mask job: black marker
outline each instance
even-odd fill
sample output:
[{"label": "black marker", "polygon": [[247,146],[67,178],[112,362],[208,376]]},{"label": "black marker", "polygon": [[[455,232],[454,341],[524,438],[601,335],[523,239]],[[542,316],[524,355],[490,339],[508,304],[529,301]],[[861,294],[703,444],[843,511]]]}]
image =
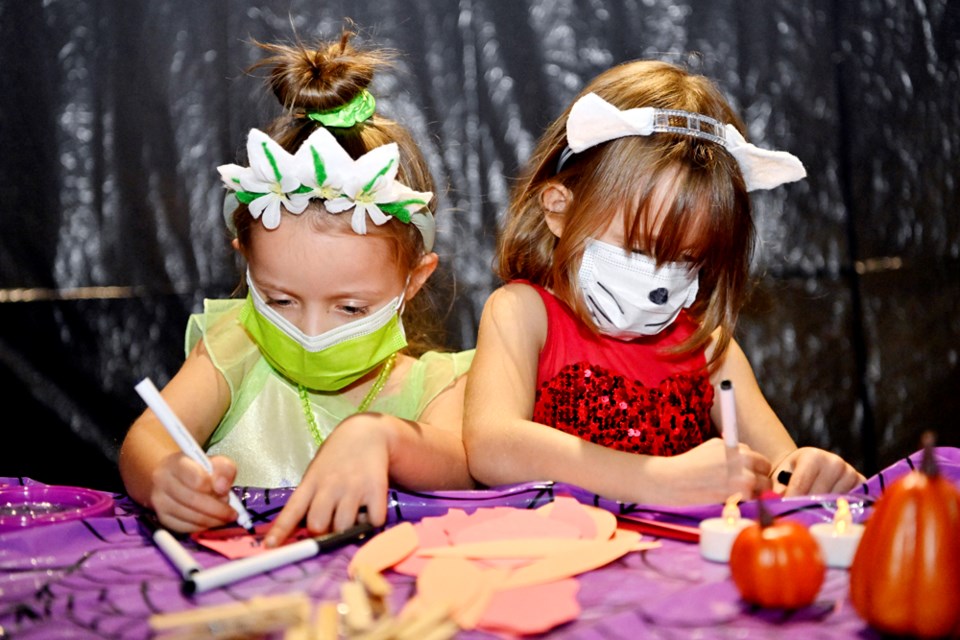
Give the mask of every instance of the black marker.
[{"label": "black marker", "polygon": [[368,523],[361,523],[342,531],[305,539],[254,555],[224,563],[212,568],[201,570],[185,577],[181,590],[188,595],[200,593],[287,565],[350,544],[366,540],[376,529]]}]

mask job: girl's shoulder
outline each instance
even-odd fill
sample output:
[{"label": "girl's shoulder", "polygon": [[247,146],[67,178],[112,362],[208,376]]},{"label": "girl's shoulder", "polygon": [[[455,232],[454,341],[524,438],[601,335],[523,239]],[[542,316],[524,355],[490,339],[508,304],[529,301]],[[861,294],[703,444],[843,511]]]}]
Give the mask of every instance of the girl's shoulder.
[{"label": "girl's shoulder", "polygon": [[402,378],[393,389],[385,389],[381,399],[371,405],[371,409],[408,419],[416,420],[431,402],[444,391],[454,386],[461,377],[466,375],[472,363],[475,350],[469,350],[449,352],[429,351],[416,358],[409,356],[403,356],[404,362],[397,365]]},{"label": "girl's shoulder", "polygon": [[244,305],[244,299],[205,299],[203,312],[192,314],[189,319],[185,337],[185,350],[188,355],[201,339],[207,355],[217,369],[226,379],[233,394],[243,379],[262,358],[256,343],[252,340],[239,321],[240,312]]},{"label": "girl's shoulder", "polygon": [[412,363],[409,375],[421,376],[436,375],[449,376],[455,378],[467,372],[472,362],[475,350],[470,348],[469,350],[448,352],[444,351],[429,351],[424,353]]},{"label": "girl's shoulder", "polygon": [[492,292],[485,303],[483,315],[488,324],[492,323],[507,328],[537,332],[546,325],[547,305],[553,295],[543,288],[526,281],[510,281]]}]

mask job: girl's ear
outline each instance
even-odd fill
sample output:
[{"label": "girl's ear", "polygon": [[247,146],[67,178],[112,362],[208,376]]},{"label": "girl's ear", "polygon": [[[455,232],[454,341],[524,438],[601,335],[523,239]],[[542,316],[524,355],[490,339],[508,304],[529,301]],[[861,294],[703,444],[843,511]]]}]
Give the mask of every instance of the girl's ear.
[{"label": "girl's ear", "polygon": [[417,265],[410,274],[410,279],[404,293],[404,299],[409,300],[413,299],[438,266],[438,254],[432,252],[426,254],[421,257]]},{"label": "girl's ear", "polygon": [[552,233],[559,238],[562,234],[565,224],[565,214],[573,198],[572,192],[566,187],[558,182],[550,182],[541,193],[540,198],[542,206],[545,212],[545,222]]},{"label": "girl's ear", "polygon": [[239,241],[236,237],[231,240],[231,245],[233,248],[235,250],[242,253],[240,246]]}]

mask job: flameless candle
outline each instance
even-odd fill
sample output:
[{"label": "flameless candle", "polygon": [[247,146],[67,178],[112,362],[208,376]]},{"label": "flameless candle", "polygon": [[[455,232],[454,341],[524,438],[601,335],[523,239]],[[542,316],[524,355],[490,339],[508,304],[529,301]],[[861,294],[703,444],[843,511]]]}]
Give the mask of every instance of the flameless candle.
[{"label": "flameless candle", "polygon": [[727,499],[720,518],[709,518],[702,521],[699,526],[700,533],[699,544],[700,553],[705,559],[717,562],[728,562],[732,545],[737,536],[743,529],[751,524],[750,520],[742,518],[737,504],[742,496],[738,493]]},{"label": "flameless candle", "polygon": [[810,531],[819,544],[826,566],[837,568],[849,568],[864,530],[864,525],[853,523],[848,501],[841,497],[837,499],[837,509],[834,515],[832,523],[818,523],[811,526]]}]

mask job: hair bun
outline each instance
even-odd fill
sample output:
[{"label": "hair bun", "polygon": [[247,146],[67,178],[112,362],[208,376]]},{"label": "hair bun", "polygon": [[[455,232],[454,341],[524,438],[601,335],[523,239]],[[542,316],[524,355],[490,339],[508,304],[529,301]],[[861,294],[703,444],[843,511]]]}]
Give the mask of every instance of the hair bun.
[{"label": "hair bun", "polygon": [[345,31],[337,42],[320,42],[312,47],[299,43],[293,45],[257,43],[262,48],[273,54],[256,65],[271,67],[268,83],[273,92],[284,107],[291,111],[316,112],[334,109],[347,103],[370,85],[377,69],[389,64],[390,56],[385,50],[363,51],[348,44],[353,32]]}]

